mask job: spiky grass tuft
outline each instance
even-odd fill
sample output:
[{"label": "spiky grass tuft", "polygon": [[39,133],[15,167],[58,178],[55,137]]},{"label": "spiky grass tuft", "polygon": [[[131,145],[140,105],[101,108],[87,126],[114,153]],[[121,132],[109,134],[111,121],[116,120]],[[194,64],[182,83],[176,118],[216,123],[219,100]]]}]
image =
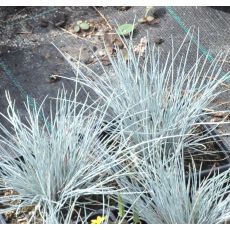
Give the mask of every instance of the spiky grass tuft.
[{"label": "spiky grass tuft", "polygon": [[[106,106],[92,105],[87,105],[87,100],[83,103],[77,103],[76,100],[78,93],[73,98],[67,96],[66,90],[61,90],[58,95],[54,105],[50,107],[50,114],[47,118],[43,112],[42,105],[38,109],[34,102],[34,109],[28,103],[26,104],[27,114],[27,122],[22,122],[8,93],[7,100],[9,104],[7,117],[2,114],[12,127],[13,132],[8,131],[2,124],[0,128],[4,135],[1,136],[0,175],[2,181],[0,190],[13,190],[15,194],[8,196],[1,196],[0,199],[1,208],[0,213],[5,213],[11,211],[19,211],[23,208],[33,206],[35,211],[32,220],[36,223],[36,216],[42,217],[42,222],[64,222],[67,214],[59,213],[68,207],[72,207],[72,212],[76,207],[87,212],[83,215],[89,215],[94,201],[91,202],[91,209],[87,209],[87,203],[89,203],[89,199],[93,200],[92,196],[99,196],[111,194],[120,189],[116,186],[115,180],[124,169],[118,167],[126,158],[127,151],[124,148],[124,142],[115,149],[113,145],[117,137],[113,135],[112,144],[109,135],[106,139],[100,140],[99,136],[102,131],[108,127],[102,125],[105,119],[107,108]],[[94,203],[101,204],[96,199]],[[113,172],[116,166],[116,173]],[[107,126],[111,124],[108,122]]]},{"label": "spiky grass tuft", "polygon": [[[172,52],[165,56],[161,54],[160,50],[152,46],[148,40],[148,45],[143,56],[135,52],[133,41],[125,41],[128,59],[118,49],[116,57],[109,56],[112,67],[111,71],[106,70],[100,61],[101,68],[104,73],[100,75],[93,71],[87,66],[80,63],[76,65],[66,56],[64,55],[69,62],[76,74],[77,80],[93,90],[103,99],[106,104],[109,101],[112,111],[112,116],[118,116],[118,114],[123,114],[122,130],[124,131],[124,135],[132,133],[132,140],[135,144],[163,136],[174,136],[182,134],[186,135],[191,134],[194,129],[194,124],[202,117],[208,113],[203,111],[222,92],[216,90],[219,85],[229,78],[229,74],[222,75],[222,65],[219,61],[224,58],[221,53],[209,64],[208,55],[204,56],[199,55],[199,47],[195,57],[195,62],[191,65],[191,48],[192,38],[190,41],[184,55],[183,52],[187,36],[177,51],[172,48]],[[192,141],[187,137],[184,145],[197,145],[196,141],[192,137]],[[175,137],[172,142],[176,141]]]},{"label": "spiky grass tuft", "polygon": [[[176,144],[170,158],[163,156],[161,160],[151,157],[155,154],[148,155],[148,158],[144,158],[141,163],[137,164],[135,168],[133,168],[135,176],[130,180],[123,178],[123,180],[119,180],[120,185],[128,188],[129,195],[124,196],[126,203],[131,204],[135,203],[135,207],[138,211],[140,219],[150,224],[217,224],[224,223],[229,220],[230,210],[230,195],[229,191],[230,181],[230,170],[220,173],[216,172],[212,177],[201,178],[201,171],[195,170],[195,165],[187,172],[185,172],[183,154],[183,141],[180,145]],[[139,200],[138,198],[138,192],[142,194]]]}]

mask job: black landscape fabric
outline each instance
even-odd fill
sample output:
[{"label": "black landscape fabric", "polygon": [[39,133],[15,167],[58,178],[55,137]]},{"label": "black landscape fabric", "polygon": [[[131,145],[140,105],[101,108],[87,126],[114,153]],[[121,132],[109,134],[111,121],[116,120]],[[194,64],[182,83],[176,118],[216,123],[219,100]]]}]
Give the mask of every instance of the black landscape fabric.
[{"label": "black landscape fabric", "polygon": [[[0,7],[0,107],[0,111],[5,113],[7,105],[5,97],[5,90],[9,90],[13,99],[16,99],[17,108],[23,117],[25,113],[24,102],[28,96],[40,104],[46,96],[55,97],[59,88],[64,85],[67,90],[71,91],[74,87],[74,82],[64,79],[55,82],[50,81],[50,76],[54,75],[58,75],[70,77],[74,76],[71,68],[54,46],[52,42],[64,52],[68,53],[76,59],[79,55],[79,50],[83,48],[82,56],[82,60],[87,64],[95,71],[99,71],[97,62],[92,61],[92,50],[99,50],[99,44],[93,36],[80,38],[67,33],[69,26],[78,20],[98,21],[100,23],[114,26],[126,23],[133,23],[135,19],[143,17],[145,13],[145,7],[132,7],[122,10],[117,7],[74,7]],[[200,54],[206,54],[207,50],[210,50],[210,61],[220,51],[228,51],[230,44],[229,26],[230,22],[229,7],[200,7],[155,7],[153,13],[160,21],[154,25],[140,24],[136,29],[134,35],[134,42],[138,43],[140,39],[148,34],[152,42],[161,41],[158,45],[166,52],[171,50],[172,38],[173,36],[174,47],[179,47],[189,29],[194,28],[194,40],[190,51],[195,54],[190,56],[189,62],[193,63],[197,50],[198,29],[199,30]],[[79,100],[83,101],[87,95],[83,91],[79,96]],[[224,67],[224,71],[229,71],[230,64],[226,63]],[[49,102],[44,110],[48,111],[49,107]],[[0,118],[0,122],[5,123],[4,119]],[[228,98],[229,93],[222,97]],[[227,109],[229,104],[225,104]],[[107,19],[105,21],[102,15]],[[109,65],[105,68],[111,68]]]}]

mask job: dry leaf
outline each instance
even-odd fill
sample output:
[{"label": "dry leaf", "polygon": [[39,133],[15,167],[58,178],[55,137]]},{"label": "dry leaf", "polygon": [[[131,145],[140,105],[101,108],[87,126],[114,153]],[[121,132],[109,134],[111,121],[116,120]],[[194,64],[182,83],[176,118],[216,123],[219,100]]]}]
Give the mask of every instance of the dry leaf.
[{"label": "dry leaf", "polygon": [[140,43],[136,46],[134,46],[134,52],[141,56],[143,56],[144,53],[147,47],[147,44],[148,42],[146,37],[142,37],[144,38],[141,38]]},{"label": "dry leaf", "polygon": [[114,46],[120,48],[118,49],[123,49],[124,45],[120,38],[117,38],[115,37],[112,42]]}]

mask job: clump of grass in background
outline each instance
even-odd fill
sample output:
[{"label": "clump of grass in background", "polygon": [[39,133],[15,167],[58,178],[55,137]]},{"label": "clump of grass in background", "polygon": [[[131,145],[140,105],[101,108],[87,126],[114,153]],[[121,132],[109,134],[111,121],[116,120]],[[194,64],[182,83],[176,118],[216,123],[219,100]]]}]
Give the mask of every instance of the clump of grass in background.
[{"label": "clump of grass in background", "polygon": [[[210,63],[208,63],[208,54],[205,56],[199,56],[199,49],[197,49],[196,60],[193,65],[187,61],[191,55],[191,40],[186,49],[186,53],[183,55],[184,44],[187,38],[186,37],[177,51],[172,48],[172,52],[163,58],[159,49],[151,45],[149,41],[147,47],[143,56],[136,54],[133,41],[125,41],[128,59],[118,49],[116,57],[110,57],[110,61],[112,65],[112,71],[107,71],[99,60],[104,74],[98,74],[85,65],[80,63],[76,65],[66,57],[76,74],[77,80],[93,90],[98,95],[103,98],[105,103],[109,102],[112,112],[112,116],[117,116],[123,113],[122,125],[121,130],[125,131],[123,135],[132,133],[132,142],[136,144],[156,138],[167,136],[174,136],[182,134],[188,135],[184,143],[188,146],[196,145],[196,141],[193,139],[191,134],[194,129],[194,124],[207,113],[203,111],[221,92],[216,90],[220,84],[229,78],[229,74],[221,75],[222,65],[219,64],[224,55],[220,54]],[[170,141],[175,142],[179,138],[175,138]]]},{"label": "clump of grass in background", "polygon": [[[118,167],[125,159],[127,152],[124,148],[124,142],[117,147],[115,152],[113,144],[107,145],[112,142],[109,136],[102,141],[99,138],[99,134],[108,127],[102,125],[105,119],[107,108],[97,104],[87,105],[87,100],[82,104],[76,102],[77,94],[73,97],[67,97],[67,91],[63,90],[59,92],[53,108],[51,105],[49,117],[45,116],[42,107],[37,108],[35,102],[33,107],[26,103],[27,115],[27,122],[23,124],[8,93],[7,100],[9,104],[7,112],[7,116],[3,115],[12,127],[12,132],[8,130],[1,124],[0,128],[2,132],[0,143],[1,148],[0,163],[1,190],[14,190],[14,195],[0,196],[1,214],[11,211],[19,211],[24,208],[34,206],[34,214],[30,221],[34,222],[53,223],[63,223],[68,215],[69,221],[73,213],[79,217],[82,222],[86,221],[84,216],[89,216],[94,207],[93,205],[103,206],[103,202],[99,200],[94,200],[93,196],[99,197],[117,192],[119,189],[116,185],[115,179],[121,174],[124,169]],[[113,134],[113,142],[117,137]],[[91,208],[86,208],[89,203]],[[21,158],[14,158],[19,155]],[[117,171],[113,172],[116,166]],[[39,120],[43,116],[43,121]],[[79,210],[83,211],[84,215]]]},{"label": "clump of grass in background", "polygon": [[[133,172],[135,176],[118,180],[119,186],[127,188],[126,193],[129,195],[123,195],[126,204],[133,204],[135,201],[135,207],[138,212],[139,219],[149,224],[213,224],[224,223],[229,220],[230,210],[230,195],[229,191],[230,181],[230,169],[220,174],[216,172],[213,177],[201,178],[201,171],[195,170],[195,164],[186,174],[184,166],[183,151],[184,145],[183,142],[175,144],[174,149],[170,155],[170,157],[164,156],[160,160],[153,156],[155,154],[147,154],[143,159],[139,159],[140,163],[133,168]],[[141,193],[141,196],[137,195]]]}]

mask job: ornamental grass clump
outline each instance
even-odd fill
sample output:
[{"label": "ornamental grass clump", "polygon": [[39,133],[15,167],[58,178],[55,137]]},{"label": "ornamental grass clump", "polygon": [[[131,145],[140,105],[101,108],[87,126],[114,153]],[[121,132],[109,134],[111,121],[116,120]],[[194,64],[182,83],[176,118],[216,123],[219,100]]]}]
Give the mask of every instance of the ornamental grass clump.
[{"label": "ornamental grass clump", "polygon": [[[31,105],[28,100],[26,104],[27,114],[26,121],[22,122],[21,118],[15,109],[15,105],[8,93],[6,94],[8,103],[7,115],[1,115],[8,121],[13,130],[9,130],[0,123],[1,134],[0,139],[0,192],[13,191],[12,193],[4,196],[0,196],[0,214],[6,214],[13,211],[17,213],[26,208],[31,207],[33,213],[28,220],[28,223],[55,223],[90,222],[87,218],[97,205],[99,207],[104,207],[104,202],[101,197],[114,193],[121,190],[116,185],[116,179],[125,169],[118,166],[126,160],[126,155],[128,151],[124,148],[125,142],[116,147],[116,152],[109,136],[101,142],[99,136],[104,129],[108,129],[106,125],[102,125],[105,119],[107,107],[96,104],[87,105],[87,99],[82,103],[76,103],[78,92],[75,93],[74,97],[67,96],[67,92],[63,89],[59,93],[57,97],[51,104],[49,114],[46,116],[43,110],[43,105],[36,107],[36,103]],[[113,135],[114,142],[119,136]],[[71,219],[74,213],[76,219]],[[111,124],[107,122],[108,127]]]},{"label": "ornamental grass clump", "polygon": [[[162,55],[159,48],[151,46],[149,39],[144,53],[136,53],[132,39],[124,42],[127,53],[126,57],[119,49],[113,58],[108,53],[113,70],[107,70],[99,60],[103,74],[99,74],[83,64],[79,63],[75,64],[69,57],[63,54],[74,70],[76,77],[71,79],[89,87],[100,97],[104,100],[104,103],[110,102],[111,112],[111,116],[122,115],[121,129],[124,135],[128,135],[132,134],[131,143],[136,144],[156,138],[167,136],[175,136],[172,140],[167,143],[169,149],[172,142],[179,141],[180,137],[185,138],[184,145],[186,147],[199,145],[192,134],[195,129],[195,125],[203,116],[208,114],[204,109],[208,107],[211,108],[211,103],[221,92],[216,90],[219,85],[229,78],[229,74],[222,74],[223,56],[223,54],[218,54],[214,60],[209,63],[209,55],[199,55],[199,46],[197,49],[195,57],[191,51],[192,38],[183,54],[187,36],[180,46],[176,51],[173,47],[171,52],[166,55]],[[191,55],[195,58],[195,62],[191,64]]]},{"label": "ornamental grass clump", "polygon": [[[191,165],[189,172],[185,173],[183,154],[183,141],[179,144],[177,143],[172,151],[171,157],[162,157],[161,160],[154,158],[152,154],[148,154],[138,165],[136,162],[134,177],[127,179],[119,180],[120,186],[128,188],[129,195],[123,195],[123,198],[127,204],[133,204],[135,201],[135,208],[138,210],[139,218],[143,221],[149,224],[217,224],[229,222],[230,210],[230,194],[229,190],[230,182],[230,170],[220,173],[216,172],[212,177],[201,178],[201,171],[196,172],[195,165]],[[139,200],[138,198],[138,192],[142,194]]]}]

